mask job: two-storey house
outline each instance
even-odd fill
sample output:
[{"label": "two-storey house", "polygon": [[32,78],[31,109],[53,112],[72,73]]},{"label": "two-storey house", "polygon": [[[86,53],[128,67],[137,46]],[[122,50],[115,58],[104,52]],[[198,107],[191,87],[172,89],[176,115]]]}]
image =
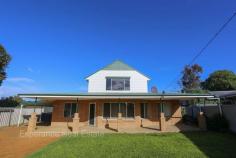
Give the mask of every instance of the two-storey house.
[{"label": "two-storey house", "polygon": [[171,94],[165,93],[152,93],[148,92],[148,82],[150,78],[124,63],[120,61],[115,61],[115,62],[92,74],[86,78],[88,85],[88,93],[64,94],[60,93],[52,94],[19,94],[20,97],[25,98],[37,98],[37,100],[43,100],[51,103],[53,107],[51,126],[63,126],[65,127],[70,126],[74,129],[80,130],[84,127],[92,126],[100,128],[124,129],[140,127],[157,127],[161,130],[165,130],[166,126],[175,124],[181,121],[182,116],[181,113],[181,101],[199,98],[203,98],[214,97],[206,94],[200,94],[196,95],[192,94],[175,93]]}]

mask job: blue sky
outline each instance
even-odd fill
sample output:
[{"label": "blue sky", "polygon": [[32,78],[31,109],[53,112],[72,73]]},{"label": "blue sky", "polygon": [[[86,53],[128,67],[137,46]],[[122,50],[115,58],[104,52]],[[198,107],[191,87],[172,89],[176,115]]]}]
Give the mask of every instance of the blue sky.
[{"label": "blue sky", "polygon": [[[0,89],[0,96],[12,95],[17,93],[38,92],[83,92],[87,90],[87,84],[84,78],[88,75],[117,59],[122,60],[152,78],[148,86],[157,86],[159,90],[174,91],[178,90],[177,80],[168,90],[166,87],[181,71],[184,65],[188,63],[200,49],[219,28],[236,10],[236,0],[180,0],[176,1],[164,0],[121,0],[117,1],[113,0],[96,0],[92,1],[88,0],[81,1],[77,0],[27,0],[17,1],[9,0],[1,0],[0,11],[0,43],[4,45],[13,58],[7,70],[8,74],[8,78],[3,84]],[[236,57],[236,20],[235,18],[216,40],[204,53],[196,62],[204,67],[203,80],[211,72],[218,69],[228,69],[236,72],[236,65],[235,61]]]}]

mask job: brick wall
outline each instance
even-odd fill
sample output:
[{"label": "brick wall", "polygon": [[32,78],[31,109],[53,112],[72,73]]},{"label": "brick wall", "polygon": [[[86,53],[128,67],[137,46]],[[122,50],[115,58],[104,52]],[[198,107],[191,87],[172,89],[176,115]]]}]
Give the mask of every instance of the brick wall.
[{"label": "brick wall", "polygon": [[[154,101],[134,100],[80,100],[82,101],[78,101],[79,106],[80,126],[87,126],[88,124],[89,104],[91,103],[95,103],[96,105],[96,114],[95,125],[103,128],[108,123],[111,128],[116,128],[117,126],[117,119],[110,119],[106,120],[102,118],[103,112],[103,104],[106,102],[131,102],[135,104],[135,119],[137,117],[136,116],[140,116],[140,103],[144,102],[149,104],[148,105],[148,118],[146,119],[142,119],[142,124],[143,126],[158,125],[159,123],[159,118],[160,108],[158,107],[160,103],[159,101]],[[53,103],[54,109],[53,107],[52,120],[52,126],[56,125],[60,125],[65,126],[71,123],[73,119],[68,119],[64,118],[64,104],[67,102],[75,102],[77,101],[64,100],[62,101],[58,100]],[[167,124],[170,125],[175,124],[181,120],[181,109],[178,101],[167,101],[172,105],[171,107],[172,117],[166,118]],[[123,128],[127,127],[131,127],[140,126],[141,124],[141,120],[130,119],[126,119],[124,118],[118,123],[121,124]]]}]

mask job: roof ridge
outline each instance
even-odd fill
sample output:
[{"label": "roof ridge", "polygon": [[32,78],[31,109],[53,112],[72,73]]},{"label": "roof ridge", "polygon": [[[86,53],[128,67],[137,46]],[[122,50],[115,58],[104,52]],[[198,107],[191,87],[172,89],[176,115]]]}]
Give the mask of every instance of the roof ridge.
[{"label": "roof ridge", "polygon": [[135,69],[124,62],[120,60],[116,60],[114,61],[110,64],[101,69],[102,70],[130,70],[137,71]]}]

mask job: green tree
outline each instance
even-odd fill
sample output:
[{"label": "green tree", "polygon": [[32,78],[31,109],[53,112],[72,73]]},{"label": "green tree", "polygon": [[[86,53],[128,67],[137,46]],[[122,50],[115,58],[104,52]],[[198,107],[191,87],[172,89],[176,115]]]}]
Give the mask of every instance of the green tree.
[{"label": "green tree", "polygon": [[201,90],[201,86],[199,85],[201,85],[200,76],[203,71],[203,69],[200,65],[196,64],[192,65],[193,66],[189,65],[186,65],[183,71],[182,72],[182,76],[181,81],[182,91],[190,93],[193,92],[197,92]]},{"label": "green tree", "polygon": [[2,45],[0,45],[0,86],[1,86],[4,79],[6,79],[6,68],[7,66],[11,60],[11,56],[10,56]]},{"label": "green tree", "polygon": [[19,106],[22,101],[22,99],[20,97],[16,96],[12,97],[12,96],[8,97],[2,98],[0,100],[0,107],[14,107]]},{"label": "green tree", "polygon": [[201,84],[203,89],[209,90],[211,91],[215,91],[232,90],[236,90],[236,74],[234,72],[227,70],[218,70],[209,75],[209,77]]}]

